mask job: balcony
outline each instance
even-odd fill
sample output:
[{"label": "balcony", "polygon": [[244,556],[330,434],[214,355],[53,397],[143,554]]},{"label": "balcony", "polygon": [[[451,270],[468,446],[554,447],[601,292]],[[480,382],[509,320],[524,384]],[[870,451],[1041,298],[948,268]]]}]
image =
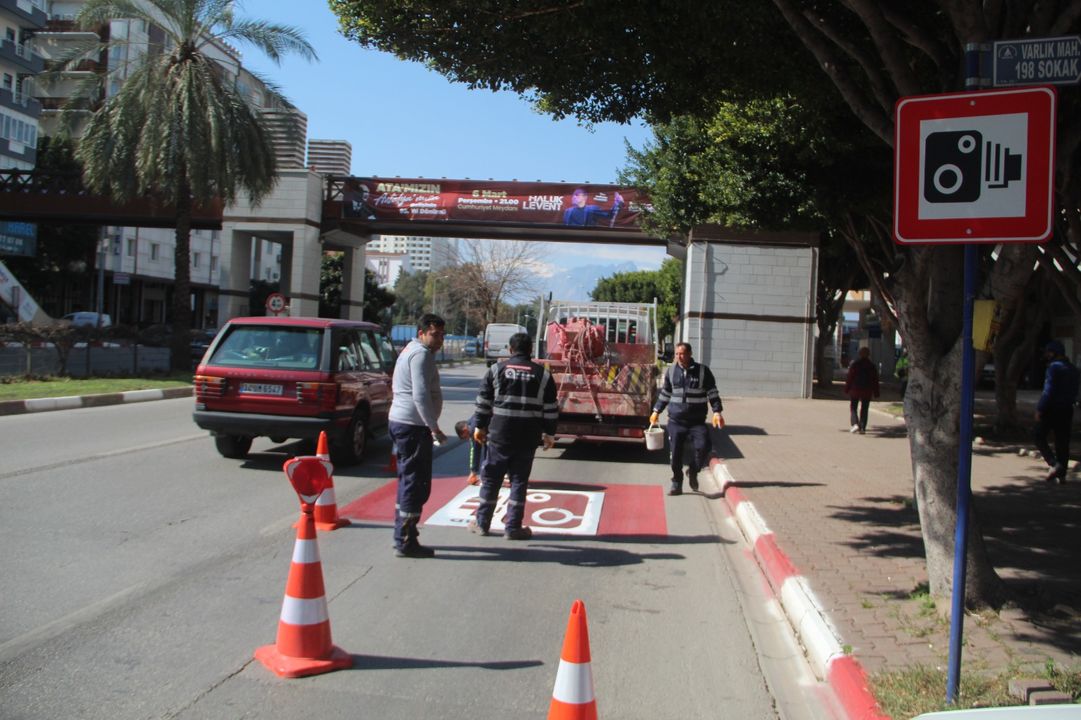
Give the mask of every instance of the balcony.
[{"label": "balcony", "polygon": [[17,92],[4,88],[0,88],[0,106],[5,107],[18,112],[35,119],[41,116],[42,104],[38,100],[22,92]]},{"label": "balcony", "polygon": [[44,60],[41,55],[33,52],[28,45],[16,43],[10,40],[5,39],[0,42],[0,59],[19,66],[32,74],[38,74],[44,70]]},{"label": "balcony", "polygon": [[43,28],[47,21],[47,14],[45,6],[45,0],[0,0],[0,10],[5,10],[19,18],[19,26],[23,28],[38,29]]}]

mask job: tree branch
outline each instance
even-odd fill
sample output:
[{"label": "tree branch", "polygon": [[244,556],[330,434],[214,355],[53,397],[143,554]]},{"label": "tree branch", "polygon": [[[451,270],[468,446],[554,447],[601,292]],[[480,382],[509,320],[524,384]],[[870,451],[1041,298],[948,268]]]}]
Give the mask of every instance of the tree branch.
[{"label": "tree branch", "polygon": [[844,0],[845,4],[859,17],[870,34],[895,85],[902,96],[916,95],[921,91],[921,87],[912,70],[901,44],[877,4],[871,0]]}]

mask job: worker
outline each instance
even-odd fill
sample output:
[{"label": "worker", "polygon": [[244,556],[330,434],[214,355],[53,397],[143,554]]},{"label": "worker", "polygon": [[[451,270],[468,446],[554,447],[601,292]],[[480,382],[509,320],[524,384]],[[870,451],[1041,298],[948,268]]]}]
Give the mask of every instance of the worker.
[{"label": "worker", "polygon": [[651,426],[658,423],[660,413],[668,408],[667,433],[671,451],[671,483],[668,496],[682,495],[683,473],[683,449],[688,436],[692,441],[693,451],[687,473],[688,482],[692,491],[699,490],[698,473],[708,462],[711,447],[708,429],[705,423],[708,404],[713,410],[711,422],[714,428],[721,428],[724,424],[722,404],[713,374],[708,367],[693,361],[691,344],[682,341],[675,347],[675,362],[666,371],[662,388],[650,419]]},{"label": "worker", "polygon": [[504,474],[509,475],[510,489],[504,524],[504,536],[511,540],[524,540],[532,537],[532,529],[523,523],[528,483],[537,445],[542,444],[545,451],[554,445],[558,407],[555,381],[546,369],[531,359],[532,341],[527,333],[515,333],[510,337],[508,345],[511,357],[490,367],[483,378],[476,401],[474,439],[487,446],[487,456],[481,468],[481,486],[476,517],[468,526],[471,531],[488,536]]}]

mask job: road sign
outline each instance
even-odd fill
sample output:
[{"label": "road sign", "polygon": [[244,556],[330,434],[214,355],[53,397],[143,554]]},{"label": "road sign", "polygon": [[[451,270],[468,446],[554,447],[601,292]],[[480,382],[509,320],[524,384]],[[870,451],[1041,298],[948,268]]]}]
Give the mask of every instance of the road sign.
[{"label": "road sign", "polygon": [[894,234],[898,244],[1044,242],[1052,232],[1056,93],[1050,86],[900,98],[895,109]]},{"label": "road sign", "polygon": [[271,293],[266,300],[266,308],[275,315],[277,315],[284,311],[286,304],[285,296],[280,293]]},{"label": "road sign", "polygon": [[1059,37],[996,41],[993,48],[993,86],[1048,84],[1078,84],[1081,80],[1081,35]]}]

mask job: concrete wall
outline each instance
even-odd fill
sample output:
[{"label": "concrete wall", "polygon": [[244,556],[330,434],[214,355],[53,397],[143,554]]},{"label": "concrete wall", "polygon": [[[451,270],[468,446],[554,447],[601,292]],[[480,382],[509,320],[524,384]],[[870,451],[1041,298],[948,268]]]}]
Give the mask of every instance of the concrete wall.
[{"label": "concrete wall", "polygon": [[818,253],[816,236],[792,233],[759,234],[707,226],[694,229],[687,250],[683,312],[680,329],[681,340],[691,343],[696,358],[712,368],[722,396],[810,397],[813,368],[813,345]]},{"label": "concrete wall", "polygon": [[[140,346],[136,347],[88,347],[83,344],[70,352],[67,363],[67,374],[74,377],[84,377],[90,375],[127,375],[169,371],[170,348]],[[58,353],[53,347],[33,347],[29,352],[23,347],[9,346],[0,348],[0,376],[13,376],[30,374],[38,376],[48,376],[59,375],[61,371]]]}]

